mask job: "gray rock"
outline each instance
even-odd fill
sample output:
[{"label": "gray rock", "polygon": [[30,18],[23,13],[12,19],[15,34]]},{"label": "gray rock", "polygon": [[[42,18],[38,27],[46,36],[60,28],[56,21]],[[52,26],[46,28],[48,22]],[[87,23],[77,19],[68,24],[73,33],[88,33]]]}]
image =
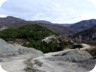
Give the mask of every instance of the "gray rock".
[{"label": "gray rock", "polygon": [[[89,58],[93,58],[92,57],[88,52],[79,50],[71,50],[69,51],[60,53],[62,52],[59,53],[61,54],[59,54],[54,53],[56,54],[55,56],[53,52],[53,55],[51,54],[48,55],[52,55],[52,56],[46,57],[46,54],[45,57],[42,57],[40,59],[40,57],[36,59],[32,62],[33,64],[33,68],[34,72],[87,72],[93,69],[94,65],[94,61]],[[34,62],[35,60],[35,64]]]},{"label": "gray rock", "polygon": [[86,60],[92,58],[92,57],[88,52],[79,50],[71,50],[73,51],[68,51],[68,52],[61,55],[58,55],[51,57],[45,59],[48,59],[52,61],[68,61],[73,62]]},{"label": "gray rock", "polygon": [[18,45],[15,45],[9,44],[2,39],[0,39],[0,57],[5,56],[5,57],[8,56],[12,56],[26,54],[31,54],[29,53],[36,55],[36,56],[40,56],[44,54],[40,51],[33,48],[29,48]]}]

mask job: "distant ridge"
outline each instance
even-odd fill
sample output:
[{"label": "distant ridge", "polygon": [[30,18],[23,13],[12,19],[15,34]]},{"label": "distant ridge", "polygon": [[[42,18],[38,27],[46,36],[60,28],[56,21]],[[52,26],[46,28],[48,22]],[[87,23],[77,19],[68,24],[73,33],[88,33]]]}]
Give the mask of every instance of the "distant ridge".
[{"label": "distant ridge", "polygon": [[76,40],[76,41],[85,43],[96,44],[96,26],[89,28],[85,30],[79,32],[74,35],[74,40]]},{"label": "distant ridge", "polygon": [[67,35],[65,34],[70,35],[74,35],[74,34],[79,32],[90,28],[96,26],[96,19],[84,20],[76,23],[70,24],[63,24],[53,23],[48,21],[42,20],[28,21],[27,21],[23,19],[18,18],[10,16],[4,18],[0,18],[0,28],[4,27],[8,28],[13,27],[18,27],[23,26],[27,24],[37,24],[45,27],[55,32],[56,32],[61,35]]},{"label": "distant ridge", "polygon": [[66,35],[64,34],[72,35],[74,32],[72,29],[68,28],[65,27],[58,24],[59,25],[49,22],[50,21],[40,20],[32,21],[28,21],[18,18],[10,16],[9,16],[5,18],[0,18],[0,28],[4,27],[5,26],[7,28],[14,27],[18,27],[28,24],[38,24],[43,26],[55,32],[56,32],[61,35]]},{"label": "distant ridge", "polygon": [[96,26],[96,19],[91,19],[89,20],[84,20],[73,24],[69,27],[72,29],[80,31],[90,28]]}]

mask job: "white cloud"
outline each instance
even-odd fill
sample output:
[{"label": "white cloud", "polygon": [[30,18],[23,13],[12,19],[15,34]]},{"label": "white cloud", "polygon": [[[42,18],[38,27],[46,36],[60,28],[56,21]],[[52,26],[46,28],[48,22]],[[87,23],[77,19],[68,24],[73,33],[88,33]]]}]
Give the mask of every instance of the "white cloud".
[{"label": "white cloud", "polygon": [[8,15],[0,14],[0,17],[6,17]]},{"label": "white cloud", "polygon": [[[0,0],[0,8],[1,10],[1,6],[4,5],[2,4],[8,0]],[[1,13],[0,11],[0,17],[6,17],[6,15]]]},{"label": "white cloud", "polygon": [[82,19],[92,19],[96,18],[96,15],[91,13],[85,13],[87,14],[83,14],[81,18]]},{"label": "white cloud", "polygon": [[[1,14],[9,15],[25,19],[30,20],[47,20],[52,22],[65,23],[70,23],[75,22],[86,19],[96,18],[95,16],[96,12],[96,10],[94,10],[95,6],[93,4],[93,7],[91,2],[96,3],[96,2],[92,2],[96,0],[72,0],[73,1],[69,0],[46,0],[45,2],[45,0],[41,2],[41,0],[7,0],[8,1],[7,2],[3,4],[0,10],[0,13],[2,17],[3,15]],[[6,0],[0,0],[0,1],[4,2],[2,1],[6,1]],[[81,5],[77,3],[82,3],[82,5]]]},{"label": "white cloud", "polygon": [[49,22],[51,19],[51,18],[46,16],[44,13],[37,13],[36,15],[32,16],[33,17],[28,20],[42,20],[47,19]]},{"label": "white cloud", "polygon": [[0,7],[1,7],[3,3],[7,1],[8,0],[0,0]]},{"label": "white cloud", "polygon": [[82,20],[87,20],[92,19],[96,19],[96,18],[95,14],[89,13],[84,13],[82,14],[78,17],[68,21],[72,22],[70,23],[75,23]]},{"label": "white cloud", "polygon": [[95,6],[96,6],[96,0],[88,0]]}]

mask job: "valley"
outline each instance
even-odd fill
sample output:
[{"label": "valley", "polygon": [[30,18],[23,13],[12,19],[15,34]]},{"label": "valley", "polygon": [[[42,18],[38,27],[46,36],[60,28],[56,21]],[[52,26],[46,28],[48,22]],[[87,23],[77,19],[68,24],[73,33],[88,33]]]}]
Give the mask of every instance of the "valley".
[{"label": "valley", "polygon": [[11,17],[13,16],[9,16],[5,18],[0,18],[0,64],[3,69],[7,72],[87,72],[93,69],[95,65],[96,61],[96,39],[96,19],[86,20],[76,23],[67,25],[61,24],[52,23],[48,21],[39,20],[37,21],[27,21],[19,18]]}]

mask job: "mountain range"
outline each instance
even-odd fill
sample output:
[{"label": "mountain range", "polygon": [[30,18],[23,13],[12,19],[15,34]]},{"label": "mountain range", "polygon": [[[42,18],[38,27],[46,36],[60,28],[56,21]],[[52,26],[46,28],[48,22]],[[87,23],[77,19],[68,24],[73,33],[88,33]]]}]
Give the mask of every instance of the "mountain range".
[{"label": "mountain range", "polygon": [[91,42],[88,40],[92,40],[95,38],[92,38],[95,33],[96,29],[96,19],[84,20],[76,23],[70,24],[60,24],[54,23],[47,21],[43,20],[29,21],[14,17],[10,16],[4,18],[0,18],[0,31],[8,28],[15,28],[20,27],[26,25],[35,24],[43,26],[50,30],[59,34],[60,35],[64,35],[71,36],[69,35],[74,36],[72,38],[76,40],[76,38],[79,38],[78,40],[80,41],[80,37],[82,37],[82,40],[81,41],[86,42],[84,41]]},{"label": "mountain range", "polygon": [[53,23],[48,21],[42,20],[31,21],[27,21],[22,19],[10,16],[4,18],[0,18],[0,28],[5,27],[9,28],[10,27],[18,27],[28,24],[37,24],[47,27],[47,28],[60,34],[71,34],[69,33],[73,34],[71,33],[76,33],[76,32],[88,29],[92,27],[96,26],[96,19],[84,20],[76,23],[70,24],[63,24]]},{"label": "mountain range", "polygon": [[86,43],[96,44],[96,26],[95,26],[93,27],[92,27],[83,31],[76,33],[73,37],[75,38],[72,38],[76,41]]},{"label": "mountain range", "polygon": [[96,19],[92,19],[88,20],[84,20],[73,24],[69,26],[69,28],[79,31],[85,30],[90,28],[96,26]]},{"label": "mountain range", "polygon": [[[95,45],[83,44],[86,43],[92,43],[96,44],[96,28],[95,23],[96,20],[94,19],[83,21],[77,23],[71,24],[60,24],[52,23],[48,21],[41,20],[33,21],[28,21],[21,19],[9,16],[5,18],[0,18],[0,67],[6,69],[6,72],[28,72],[75,72],[87,72],[93,69],[95,65],[96,61],[96,47]],[[7,41],[4,41],[5,40]]]},{"label": "mountain range", "polygon": [[71,35],[75,32],[73,30],[65,27],[58,24],[50,23],[52,22],[42,20],[32,21],[27,21],[19,18],[11,17],[13,16],[9,16],[5,18],[0,18],[0,28],[4,27],[8,28],[15,27],[19,27],[24,25],[33,24],[38,24],[43,26],[55,32],[56,32],[61,35],[67,34]]}]

